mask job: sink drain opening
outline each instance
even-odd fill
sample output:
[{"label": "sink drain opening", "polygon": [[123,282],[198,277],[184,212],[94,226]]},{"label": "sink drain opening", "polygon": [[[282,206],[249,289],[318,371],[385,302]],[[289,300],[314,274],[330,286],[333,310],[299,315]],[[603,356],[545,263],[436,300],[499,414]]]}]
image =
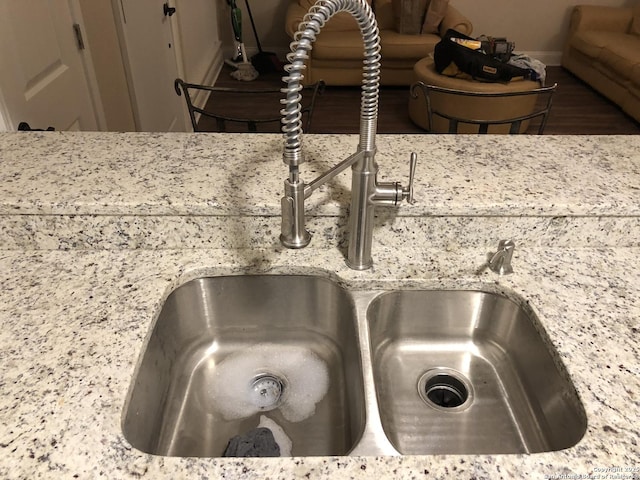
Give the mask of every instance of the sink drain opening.
[{"label": "sink drain opening", "polygon": [[284,382],[277,376],[269,374],[262,374],[255,377],[251,383],[249,393],[252,403],[261,410],[266,411],[274,409],[278,407],[284,390]]},{"label": "sink drain opening", "polygon": [[418,392],[423,401],[434,408],[451,411],[452,410],[459,410],[469,406],[472,398],[472,392],[470,383],[458,372],[452,369],[444,368],[437,368],[429,371],[422,375],[418,383]]}]

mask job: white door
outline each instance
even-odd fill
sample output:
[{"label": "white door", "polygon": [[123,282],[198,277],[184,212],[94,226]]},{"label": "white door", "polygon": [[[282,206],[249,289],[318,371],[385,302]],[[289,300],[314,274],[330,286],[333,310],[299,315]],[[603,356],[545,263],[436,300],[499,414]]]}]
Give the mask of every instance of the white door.
[{"label": "white door", "polygon": [[[138,130],[163,132],[172,131],[185,131],[186,127],[182,97],[178,97],[174,89],[174,82],[178,75],[175,43],[173,37],[170,17],[164,14],[164,0],[119,0],[116,4],[119,8],[126,62],[134,99],[134,110]],[[178,10],[175,14],[180,15]]]},{"label": "white door", "polygon": [[4,100],[5,119],[12,129],[17,128],[17,124],[22,121],[28,122],[32,128],[46,128],[50,126],[58,130],[98,130],[96,114],[83,64],[82,52],[79,48],[74,28],[74,11],[70,0],[1,0],[0,8],[0,91]]}]

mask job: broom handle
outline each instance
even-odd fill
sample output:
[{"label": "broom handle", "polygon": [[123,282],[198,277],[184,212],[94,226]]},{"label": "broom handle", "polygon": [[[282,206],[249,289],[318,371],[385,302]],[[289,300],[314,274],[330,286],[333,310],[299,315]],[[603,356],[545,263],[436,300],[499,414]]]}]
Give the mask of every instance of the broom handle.
[{"label": "broom handle", "polygon": [[230,4],[231,8],[231,21],[234,37],[237,43],[243,43],[242,36],[242,14],[240,8],[237,7],[235,0],[231,0],[229,4]]},{"label": "broom handle", "polygon": [[257,45],[259,52],[262,53],[262,49],[261,44],[259,39],[251,10],[250,5],[248,0],[245,0],[245,3],[250,20],[252,27],[252,28]]}]

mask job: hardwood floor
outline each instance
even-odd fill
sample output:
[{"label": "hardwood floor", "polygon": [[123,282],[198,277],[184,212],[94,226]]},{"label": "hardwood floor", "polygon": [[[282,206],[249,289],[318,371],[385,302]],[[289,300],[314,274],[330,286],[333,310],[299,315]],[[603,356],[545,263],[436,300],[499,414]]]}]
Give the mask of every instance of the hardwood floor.
[{"label": "hardwood floor", "polygon": [[547,84],[558,83],[557,90],[554,94],[553,105],[544,134],[589,134],[593,135],[606,134],[640,134],[640,124],[623,112],[620,108],[562,67],[547,67]]},{"label": "hardwood floor", "polygon": [[[561,67],[547,67],[547,84],[558,83],[558,88],[554,95],[553,105],[544,134],[586,134],[593,135],[616,134],[640,134],[640,124],[624,113],[621,109]],[[311,129],[311,133],[358,133],[360,93],[359,87],[328,87],[317,102]],[[380,93],[378,127],[378,133],[426,133],[421,129],[414,125],[408,117],[407,110],[408,87],[382,87]],[[279,99],[283,96],[277,93],[271,101],[258,103],[254,98],[241,104],[236,102],[232,104],[221,102],[215,107],[217,99],[213,93],[207,104],[207,109],[215,108],[219,111],[232,111],[236,114],[251,116],[265,112],[271,115],[280,109]],[[216,82],[216,86],[240,88],[282,88],[281,74],[274,73],[262,74],[253,82],[241,82],[230,77],[230,68],[225,65]],[[200,122],[200,127],[206,131],[215,131],[215,123],[204,119]],[[272,132],[279,132],[279,125],[275,123],[259,131]],[[536,128],[532,124],[527,133],[534,133]]]}]

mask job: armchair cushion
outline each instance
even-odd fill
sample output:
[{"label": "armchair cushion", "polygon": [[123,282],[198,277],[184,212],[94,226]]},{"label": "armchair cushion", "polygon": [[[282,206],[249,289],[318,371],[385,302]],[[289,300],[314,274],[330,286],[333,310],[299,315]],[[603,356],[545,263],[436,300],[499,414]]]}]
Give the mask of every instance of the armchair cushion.
[{"label": "armchair cushion", "polygon": [[591,58],[598,58],[605,46],[622,41],[623,41],[627,34],[623,32],[615,32],[595,30],[588,30],[583,32],[579,35],[575,35],[570,41],[572,47]]},{"label": "armchair cushion", "polygon": [[312,52],[313,58],[318,59],[353,60],[361,61],[364,57],[361,34],[358,28],[341,32],[339,35],[327,34],[330,32],[321,31],[313,47]]},{"label": "armchair cushion", "polygon": [[420,59],[432,52],[435,46],[441,39],[438,35],[432,34],[410,35],[406,35],[399,33],[394,30],[385,31],[385,35],[381,37],[381,54],[383,58],[391,58],[401,60],[412,60],[415,64],[416,59]]},{"label": "armchair cushion", "polygon": [[633,69],[636,65],[640,65],[640,44],[637,37],[627,35],[623,40],[608,45],[604,47],[598,59],[603,65],[607,67],[619,78],[624,79],[628,78]]}]

